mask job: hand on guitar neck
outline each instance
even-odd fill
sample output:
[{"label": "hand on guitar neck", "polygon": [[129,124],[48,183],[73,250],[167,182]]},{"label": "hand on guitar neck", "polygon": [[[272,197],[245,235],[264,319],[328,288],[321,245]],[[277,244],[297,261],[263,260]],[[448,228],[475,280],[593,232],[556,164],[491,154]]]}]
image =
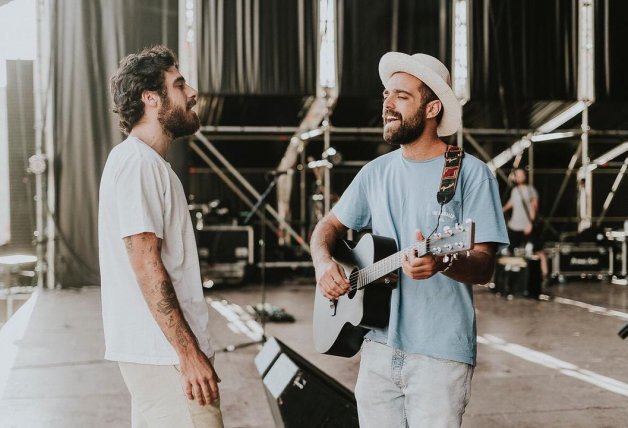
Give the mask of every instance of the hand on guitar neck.
[{"label": "hand on guitar neck", "polygon": [[[323,295],[329,299],[336,299],[349,291],[350,287],[350,282],[347,278],[344,269],[330,258],[326,261],[319,264],[317,271],[323,272],[320,278],[316,279]],[[443,261],[443,256],[435,256],[431,254],[427,254],[420,257],[416,254],[416,251],[410,251],[403,257],[403,272],[409,277],[413,279],[426,279],[443,270],[447,266]],[[416,231],[416,241],[424,241],[424,237],[420,231]]]},{"label": "hand on guitar neck", "polygon": [[[443,270],[447,266],[443,261],[443,256],[436,256],[429,253],[421,257],[417,256],[416,251],[412,251],[404,256],[402,266],[403,272],[409,277],[416,280],[426,279]],[[416,241],[422,241],[425,239],[421,231],[417,230],[416,235]]]},{"label": "hand on guitar neck", "polygon": [[[486,283],[490,278],[494,267],[495,247],[493,243],[480,243],[475,245],[469,255],[461,258],[449,265],[443,261],[444,257],[435,253],[419,254],[413,251],[404,253],[399,267],[403,269],[404,274],[413,279],[427,279],[439,272],[455,280],[466,283]],[[331,253],[334,246],[329,244],[337,242],[347,229],[336,217],[332,213],[320,221],[312,237],[311,245],[316,274],[317,283],[322,295],[328,299],[337,299],[347,293],[350,289],[351,285],[346,275],[346,270],[333,259]],[[421,243],[425,239],[421,232],[417,231],[416,240]]]}]

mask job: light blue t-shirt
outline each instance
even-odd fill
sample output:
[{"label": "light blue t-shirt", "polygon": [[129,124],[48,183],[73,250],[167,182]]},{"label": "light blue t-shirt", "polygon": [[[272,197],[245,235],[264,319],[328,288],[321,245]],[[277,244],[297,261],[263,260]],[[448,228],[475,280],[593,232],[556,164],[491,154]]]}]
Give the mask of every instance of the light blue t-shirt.
[{"label": "light blue t-shirt", "polygon": [[[333,209],[340,222],[355,231],[371,227],[373,234],[396,239],[399,250],[414,245],[417,229],[426,237],[436,228],[440,207],[436,198],[444,162],[444,156],[422,161],[414,161],[403,158],[401,150],[396,150],[372,161],[361,169]],[[401,272],[397,286],[392,293],[390,322],[387,329],[371,331],[367,338],[409,352],[476,365],[476,326],[471,285],[458,282],[440,273],[425,280],[413,280]],[[485,164],[469,154],[465,154],[455,196],[443,209],[438,230],[445,226],[451,227],[468,219],[475,222],[475,243],[498,242],[498,250],[509,243],[496,180]]]}]

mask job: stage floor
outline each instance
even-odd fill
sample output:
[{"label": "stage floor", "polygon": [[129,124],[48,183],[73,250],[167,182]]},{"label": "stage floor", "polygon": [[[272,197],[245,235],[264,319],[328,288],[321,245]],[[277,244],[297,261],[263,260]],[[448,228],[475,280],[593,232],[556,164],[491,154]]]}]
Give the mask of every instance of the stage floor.
[{"label": "stage floor", "polygon": [[[628,419],[628,341],[622,341],[616,333],[628,320],[628,287],[592,281],[567,283],[552,288],[553,300],[540,301],[517,298],[509,300],[496,296],[483,287],[475,287],[479,339],[478,364],[474,376],[471,400],[464,418],[464,427],[622,427]],[[10,331],[0,330],[0,427],[130,427],[130,402],[116,364],[102,360],[103,347],[99,287],[84,287],[79,289],[43,291],[21,309],[7,325],[22,323],[25,330],[12,348]],[[353,390],[360,358],[345,359],[317,354],[312,347],[311,317],[314,289],[306,279],[295,279],[266,287],[266,301],[284,309],[297,320],[293,323],[267,323],[267,335],[275,336],[347,387]],[[261,380],[252,361],[260,348],[254,345],[216,354],[216,366],[222,380],[221,389],[222,405],[226,427],[274,427]],[[246,312],[246,306],[262,301],[260,287],[253,285],[206,290],[211,316],[214,345],[218,349],[251,341],[245,332],[256,328],[255,324],[240,323],[237,317],[228,321],[225,316]]]}]

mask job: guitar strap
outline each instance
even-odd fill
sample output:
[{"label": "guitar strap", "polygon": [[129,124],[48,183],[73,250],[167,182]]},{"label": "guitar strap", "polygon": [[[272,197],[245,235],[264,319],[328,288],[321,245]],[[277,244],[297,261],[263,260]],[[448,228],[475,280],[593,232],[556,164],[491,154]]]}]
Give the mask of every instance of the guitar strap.
[{"label": "guitar strap", "polygon": [[440,186],[437,195],[437,200],[440,205],[443,205],[451,201],[455,193],[457,186],[458,178],[464,155],[464,151],[461,147],[449,145],[445,154],[445,161],[442,173]]}]

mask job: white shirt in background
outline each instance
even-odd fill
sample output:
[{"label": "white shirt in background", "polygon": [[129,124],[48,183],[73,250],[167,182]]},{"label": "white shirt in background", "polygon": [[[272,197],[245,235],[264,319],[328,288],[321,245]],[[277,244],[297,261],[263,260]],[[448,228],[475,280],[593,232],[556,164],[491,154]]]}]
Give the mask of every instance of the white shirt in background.
[{"label": "white shirt in background", "polygon": [[530,225],[530,216],[529,212],[533,200],[538,199],[538,194],[534,187],[527,185],[518,185],[512,189],[509,201],[512,205],[512,212],[511,217],[508,223],[509,228],[514,231],[523,231]]}]

